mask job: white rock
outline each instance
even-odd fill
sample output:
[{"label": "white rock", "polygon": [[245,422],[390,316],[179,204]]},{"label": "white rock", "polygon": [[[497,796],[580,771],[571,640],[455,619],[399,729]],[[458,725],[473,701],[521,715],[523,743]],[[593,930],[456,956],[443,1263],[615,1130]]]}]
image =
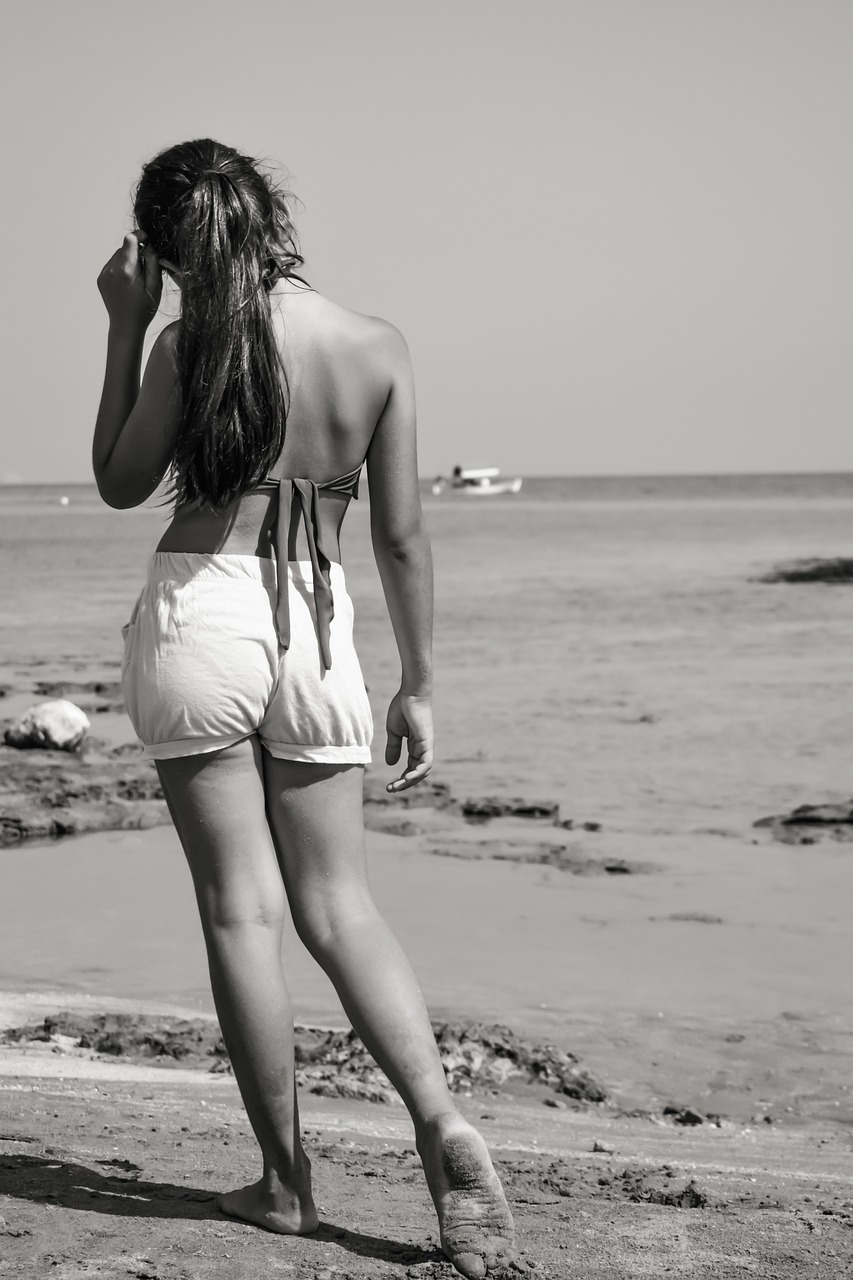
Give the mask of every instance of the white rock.
[{"label": "white rock", "polygon": [[57,699],[39,703],[27,709],[15,724],[5,731],[5,740],[8,745],[20,748],[43,748],[73,751],[79,746],[90,726],[89,720],[82,710],[69,700]]}]

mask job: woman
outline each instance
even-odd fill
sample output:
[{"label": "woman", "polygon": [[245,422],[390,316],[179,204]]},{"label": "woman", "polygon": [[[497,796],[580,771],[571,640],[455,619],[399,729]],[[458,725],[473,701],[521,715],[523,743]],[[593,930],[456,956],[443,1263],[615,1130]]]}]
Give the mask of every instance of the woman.
[{"label": "woman", "polygon": [[[413,383],[405,341],[389,323],[335,306],[304,282],[286,201],[249,158],[209,139],[171,147],[144,167],[133,206],[137,225],[97,280],[110,319],[105,382],[94,435],[93,466],[101,496],[117,509],[140,505],[169,475],[176,508],[126,630],[122,678],[129,715],[159,775],[193,878],[206,943],[215,1005],[242,1097],[264,1159],[260,1181],[221,1197],[223,1212],[279,1233],[310,1233],[318,1227],[307,1157],[301,1145],[294,1075],[292,1013],[280,955],[286,903],[303,942],[333,981],[347,1016],[408,1107],[440,1225],[443,1250],[462,1274],[478,1278],[504,1268],[513,1258],[511,1216],[481,1136],[461,1117],[450,1094],[417,980],[402,949],[372,901],[365,872],[362,789],[373,726],[352,638],[352,611],[340,562],[339,533],[364,460],[368,467],[372,542],[401,660],[401,685],[388,710],[386,764],[395,764],[407,739],[407,767],[387,788],[394,794],[422,782],[432,766],[431,667],[432,573],[417,484]],[[159,305],[165,269],[181,287],[181,314],[156,340],[140,387],[143,336]]]}]

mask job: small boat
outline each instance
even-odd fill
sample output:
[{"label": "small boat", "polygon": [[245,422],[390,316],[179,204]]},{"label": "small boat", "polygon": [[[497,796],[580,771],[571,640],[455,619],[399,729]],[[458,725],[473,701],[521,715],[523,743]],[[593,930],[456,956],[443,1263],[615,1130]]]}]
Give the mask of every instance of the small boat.
[{"label": "small boat", "polygon": [[449,481],[444,476],[437,476],[432,485],[432,493],[437,496],[448,488],[473,496],[496,496],[518,493],[522,486],[522,478],[516,477],[510,480],[499,480],[500,471],[497,467],[466,469],[456,466]]}]

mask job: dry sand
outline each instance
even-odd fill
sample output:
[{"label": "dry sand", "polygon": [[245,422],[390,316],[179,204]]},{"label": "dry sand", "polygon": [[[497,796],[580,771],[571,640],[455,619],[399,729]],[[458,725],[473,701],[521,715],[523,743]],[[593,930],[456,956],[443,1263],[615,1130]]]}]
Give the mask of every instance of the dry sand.
[{"label": "dry sand", "polygon": [[[400,1110],[368,1104],[303,1096],[301,1106],[322,1224],[316,1237],[285,1240],[223,1218],[214,1207],[217,1192],[257,1176],[257,1158],[233,1080],[201,1074],[112,1066],[75,1078],[73,1066],[56,1055],[21,1062],[28,1074],[6,1074],[2,1080],[3,1132],[0,1138],[0,1274],[22,1279],[137,1276],[137,1280],[189,1280],[211,1276],[247,1280],[281,1274],[312,1280],[385,1277],[449,1277],[454,1273],[437,1250],[437,1232],[406,1117]],[[614,1280],[661,1275],[705,1277],[831,1277],[849,1275],[853,1210],[849,1140],[831,1125],[787,1129],[764,1126],[678,1128],[602,1109],[574,1111],[471,1097],[464,1107],[488,1137],[511,1199],[529,1272],[557,1280],[577,1276]]]}]

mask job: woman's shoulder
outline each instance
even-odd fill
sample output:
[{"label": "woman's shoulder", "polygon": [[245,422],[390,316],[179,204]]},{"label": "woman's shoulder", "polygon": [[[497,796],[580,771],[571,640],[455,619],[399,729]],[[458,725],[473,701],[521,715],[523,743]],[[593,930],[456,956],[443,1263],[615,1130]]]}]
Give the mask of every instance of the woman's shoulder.
[{"label": "woman's shoulder", "polygon": [[314,306],[324,334],[365,353],[384,358],[393,363],[403,358],[408,359],[408,350],[405,338],[399,328],[385,318],[356,311],[314,291]]}]

